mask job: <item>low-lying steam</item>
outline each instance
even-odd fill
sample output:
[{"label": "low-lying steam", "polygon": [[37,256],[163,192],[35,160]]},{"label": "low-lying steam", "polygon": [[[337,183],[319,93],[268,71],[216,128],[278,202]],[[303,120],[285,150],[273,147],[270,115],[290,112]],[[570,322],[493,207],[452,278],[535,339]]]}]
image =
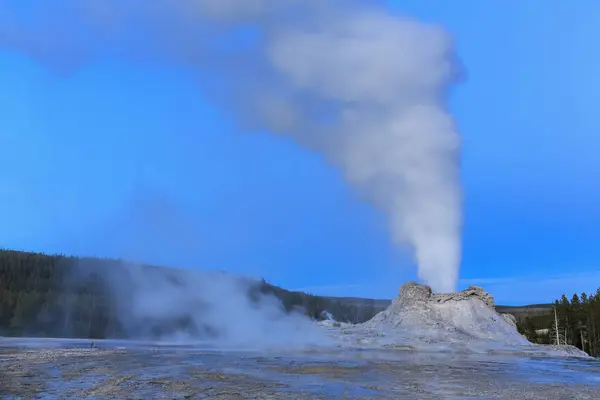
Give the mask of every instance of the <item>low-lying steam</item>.
[{"label": "low-lying steam", "polygon": [[445,105],[446,91],[456,82],[457,73],[452,41],[442,29],[391,14],[379,1],[290,0],[62,0],[32,3],[28,17],[11,13],[11,5],[0,8],[0,46],[23,52],[64,73],[95,58],[116,57],[134,62],[158,62],[197,71],[207,93],[234,115],[244,129],[263,130],[290,136],[300,145],[321,153],[327,162],[341,170],[345,178],[363,197],[388,215],[394,242],[409,244],[414,251],[420,277],[436,291],[454,291],[457,283],[461,249],[461,189],[459,179],[460,140],[454,122]]},{"label": "low-lying steam", "polygon": [[124,263],[116,268],[104,268],[101,277],[112,295],[117,318],[128,338],[157,340],[186,343],[199,341],[224,348],[264,349],[295,349],[327,345],[332,341],[301,311],[287,313],[277,297],[260,292],[260,282],[219,272],[204,272],[145,266],[128,263]]}]

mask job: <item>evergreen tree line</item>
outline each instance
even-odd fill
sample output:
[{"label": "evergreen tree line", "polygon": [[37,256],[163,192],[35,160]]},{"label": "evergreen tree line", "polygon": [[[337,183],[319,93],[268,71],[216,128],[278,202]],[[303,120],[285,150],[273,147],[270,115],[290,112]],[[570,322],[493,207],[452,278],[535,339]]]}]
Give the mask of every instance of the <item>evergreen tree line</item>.
[{"label": "evergreen tree line", "polygon": [[[121,261],[95,258],[83,258],[5,250],[0,250],[0,335],[9,336],[66,337],[93,338],[127,338],[132,334],[119,316],[124,304],[117,304],[118,300],[112,297],[107,282],[102,273],[107,268],[121,268],[126,271],[126,263]],[[291,292],[270,284],[263,280],[252,285],[247,289],[249,298],[258,301],[257,294],[270,294],[278,297],[286,312],[301,310],[313,319],[323,319],[327,310],[337,321],[357,323],[368,320],[378,311],[373,304],[358,306],[300,292]],[[190,315],[177,315],[166,321],[144,321],[144,326],[149,326],[149,335],[159,335],[182,329],[194,332],[210,333],[210,327],[192,327]],[[150,271],[156,271],[162,267],[144,266]],[[167,280],[169,269],[161,268],[167,272]]]},{"label": "evergreen tree line", "polygon": [[600,356],[600,287],[594,294],[576,293],[570,299],[564,294],[555,302],[546,315],[534,317],[527,317],[519,322],[519,329],[530,341],[539,343],[563,345],[573,345],[595,357]]}]

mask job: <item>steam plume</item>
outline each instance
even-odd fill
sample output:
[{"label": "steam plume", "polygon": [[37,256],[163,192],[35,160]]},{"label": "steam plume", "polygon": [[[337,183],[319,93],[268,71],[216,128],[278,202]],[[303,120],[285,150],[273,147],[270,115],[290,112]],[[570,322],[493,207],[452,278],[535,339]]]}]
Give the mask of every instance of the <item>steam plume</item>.
[{"label": "steam plume", "polygon": [[121,57],[136,62],[159,62],[195,70],[202,76],[206,91],[234,115],[243,128],[267,131],[290,136],[299,144],[322,154],[327,162],[341,170],[346,180],[366,199],[388,215],[394,242],[411,245],[419,270],[419,276],[437,291],[454,291],[460,263],[461,193],[459,178],[460,142],[453,119],[445,107],[446,92],[457,78],[452,41],[442,29],[391,14],[378,1],[297,0],[62,0],[49,2],[32,2],[32,14],[25,19],[9,14],[10,6],[0,11],[0,45],[24,52],[54,68],[67,72],[96,57]]}]

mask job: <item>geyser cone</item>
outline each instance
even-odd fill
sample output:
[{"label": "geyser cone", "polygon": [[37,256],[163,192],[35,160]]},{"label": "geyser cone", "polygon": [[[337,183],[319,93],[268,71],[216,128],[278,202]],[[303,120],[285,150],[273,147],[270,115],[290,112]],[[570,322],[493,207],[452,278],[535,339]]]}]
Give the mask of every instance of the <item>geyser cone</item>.
[{"label": "geyser cone", "polygon": [[521,345],[530,343],[517,331],[513,318],[502,316],[495,311],[493,297],[481,288],[473,286],[459,292],[439,294],[434,294],[429,286],[423,285],[413,282],[409,282],[400,288],[399,295],[388,308],[375,316],[363,325],[364,327],[381,329],[386,327],[409,332],[414,336],[427,338],[437,342],[470,342],[476,340],[487,340],[506,344]]}]

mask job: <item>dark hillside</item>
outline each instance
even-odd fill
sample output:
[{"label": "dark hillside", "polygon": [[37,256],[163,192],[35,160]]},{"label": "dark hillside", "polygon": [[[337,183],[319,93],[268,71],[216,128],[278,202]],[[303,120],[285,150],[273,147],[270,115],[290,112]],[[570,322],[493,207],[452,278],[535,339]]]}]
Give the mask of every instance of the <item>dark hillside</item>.
[{"label": "dark hillside", "polygon": [[[117,300],[111,295],[110,286],[116,283],[125,284],[132,279],[127,262],[119,260],[52,255],[6,250],[0,250],[0,334],[12,336],[91,337],[97,338],[129,336],[128,329],[118,317],[117,306],[120,310],[127,307],[126,299]],[[279,298],[285,310],[303,309],[306,314],[315,319],[322,318],[326,309],[336,320],[348,322],[362,322],[374,316],[373,307],[362,307],[305,293],[293,292],[274,286],[264,281],[247,281],[243,288],[250,300],[257,301],[260,293],[273,295]],[[204,327],[191,327],[189,315],[178,315],[167,321],[139,321],[139,325],[148,326],[148,334],[160,335],[182,328],[196,332],[202,331]],[[140,266],[146,276],[151,275],[175,285],[186,279],[184,271],[154,266]],[[105,277],[109,271],[113,277],[112,284]]]}]

